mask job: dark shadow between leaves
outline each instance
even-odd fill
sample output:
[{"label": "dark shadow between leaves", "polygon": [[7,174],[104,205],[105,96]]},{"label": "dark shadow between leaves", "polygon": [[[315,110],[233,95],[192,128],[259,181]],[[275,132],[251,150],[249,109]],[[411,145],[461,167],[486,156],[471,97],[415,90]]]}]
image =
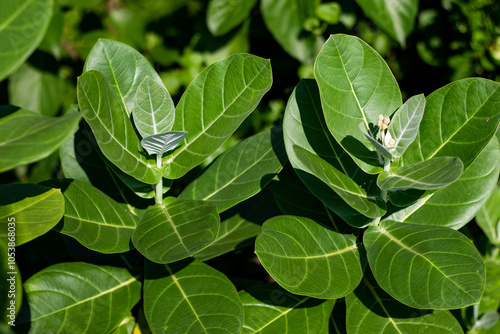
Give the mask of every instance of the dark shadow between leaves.
[{"label": "dark shadow between leaves", "polygon": [[0,119],[8,116],[12,114],[21,109],[21,108],[11,105],[2,105],[4,106],[0,106]]},{"label": "dark shadow between leaves", "polygon": [[367,164],[374,167],[381,167],[376,151],[370,151],[361,141],[354,137],[348,134],[341,142],[341,144],[347,152],[348,152],[353,156]]},{"label": "dark shadow between leaves", "polygon": [[0,186],[2,190],[0,193],[0,206],[12,204],[30,197],[35,197],[44,193],[50,190],[50,188],[32,184],[8,184]]},{"label": "dark shadow between leaves", "polygon": [[[192,258],[187,258],[182,260],[175,262],[167,264],[159,264],[152,262],[148,260],[145,260],[145,271],[144,269],[145,276],[144,276],[146,280],[160,279],[171,275],[175,275],[175,274],[183,269],[195,260]],[[168,266],[169,270],[166,269],[166,266]]]}]

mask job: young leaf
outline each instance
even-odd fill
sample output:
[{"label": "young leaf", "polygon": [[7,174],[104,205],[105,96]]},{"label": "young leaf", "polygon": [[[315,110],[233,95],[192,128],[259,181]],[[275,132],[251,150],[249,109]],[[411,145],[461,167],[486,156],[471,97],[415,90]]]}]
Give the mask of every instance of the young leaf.
[{"label": "young leaf", "polygon": [[174,104],[168,92],[163,85],[147,76],[138,87],[134,99],[134,106],[132,113],[135,125],[137,129],[143,138],[161,133],[167,132],[171,130],[174,122]]},{"label": "young leaf", "polygon": [[244,322],[242,334],[248,334],[257,333],[268,334],[281,333],[285,328],[292,329],[297,333],[320,333],[325,323],[327,323],[335,302],[334,300],[320,300],[309,297],[299,296],[292,294],[285,290],[275,283],[267,284],[253,285],[240,291],[239,296],[244,308]]},{"label": "young leaf", "polygon": [[240,333],[243,325],[243,309],[235,287],[222,273],[199,261],[183,261],[168,265],[158,265],[148,261],[145,265],[144,298],[144,311],[150,327],[153,333],[162,333],[170,331],[174,333]]},{"label": "young leaf", "polygon": [[[365,136],[374,147],[377,152],[382,156],[391,161],[393,160],[393,156],[389,150],[382,144],[366,132],[365,125],[362,123],[360,123],[360,128],[363,133]],[[381,165],[383,165],[383,161],[379,161]]]},{"label": "young leaf", "polygon": [[372,226],[364,233],[363,240],[366,250],[369,264],[375,278],[380,286],[394,298],[406,305],[416,308],[429,309],[451,309],[465,307],[479,302],[484,289],[485,279],[485,266],[478,251],[466,236],[452,229],[441,227],[416,225],[391,221],[382,221],[379,226]]},{"label": "young leaf", "polygon": [[296,156],[306,167],[308,171],[326,184],[334,191],[349,205],[361,214],[371,218],[377,218],[383,216],[386,211],[385,202],[379,197],[369,195],[362,188],[346,175],[341,172],[316,155],[298,146],[294,146],[294,151]]},{"label": "young leaf", "polygon": [[482,205],[475,218],[476,223],[479,225],[488,238],[492,244],[500,245],[500,188],[497,184],[493,190],[491,194],[484,204]]},{"label": "young leaf", "polygon": [[101,150],[104,155],[123,172],[133,177],[142,182],[150,184],[156,184],[161,176],[160,170],[156,168],[156,164],[153,160],[149,160],[141,153],[142,149],[139,140],[129,119],[126,113],[117,97],[103,75],[99,72],[95,71],[87,71],[79,77],[77,90],[80,109],[84,112],[84,118],[90,126]]},{"label": "young leaf", "polygon": [[31,1],[7,1],[0,3],[0,57],[1,61],[0,72],[0,81],[1,81],[23,64],[40,43],[42,41],[51,19],[53,11],[54,0],[33,0]]},{"label": "young leaf", "polygon": [[[5,228],[0,231],[0,238],[7,240],[9,231],[8,226],[8,222],[15,223],[15,245],[19,246],[44,234],[54,227],[62,217],[64,213],[64,198],[60,190],[39,185],[31,184],[6,184],[0,186],[0,220]],[[13,217],[16,221],[11,221]]]},{"label": "young leaf", "polygon": [[164,153],[174,149],[187,135],[189,133],[182,131],[171,131],[173,132],[160,133],[145,137],[141,140],[141,144],[144,149],[151,155],[161,155]]},{"label": "young leaf", "polygon": [[418,133],[419,126],[423,116],[426,102],[424,95],[420,94],[412,97],[405,102],[395,113],[388,127],[388,131],[395,143],[392,147],[388,148],[396,159],[403,155],[408,146],[414,141]]},{"label": "young leaf", "polygon": [[127,316],[134,305],[140,300],[141,284],[125,269],[106,266],[99,266],[82,262],[73,262],[69,263],[60,263],[46,268],[29,278],[23,285],[27,296],[28,306],[22,310],[17,325],[29,326],[30,332],[37,333],[107,333],[113,330]]},{"label": "young leaf", "polygon": [[1,118],[0,119],[0,172],[6,171],[20,165],[27,164],[40,160],[48,156],[57,149],[72,132],[82,117],[82,113],[74,113],[59,117],[53,117],[43,116],[37,113],[21,109]]},{"label": "young leaf", "polygon": [[261,191],[282,168],[286,161],[286,154],[283,142],[283,134],[279,127],[274,129],[262,132],[251,137],[234,146],[219,156],[214,163],[207,168],[202,175],[188,185],[179,196],[180,199],[194,199],[207,201],[217,206],[218,213],[224,211]]},{"label": "young leaf", "polygon": [[175,202],[165,205],[159,203],[148,208],[139,223],[132,236],[132,241],[137,250],[147,258],[152,261],[158,263],[171,263],[192,256],[212,243],[217,237],[219,230],[219,218],[215,206],[207,202],[190,200],[176,200]]},{"label": "young leaf", "polygon": [[228,0],[210,0],[207,10],[207,16],[206,20],[208,28],[213,35],[218,36],[225,34],[241,23],[249,16],[250,12],[258,0],[238,0],[234,1]]},{"label": "young leaf", "polygon": [[315,77],[319,87],[324,114],[328,128],[337,141],[354,159],[357,164],[367,173],[374,174],[381,172],[382,168],[371,143],[359,129],[359,123],[362,122],[370,135],[371,128],[377,124],[379,115],[390,116],[402,103],[401,94],[397,83],[388,66],[379,54],[363,41],[356,37],[338,34],[330,36],[317,58],[315,64]]},{"label": "young leaf", "polygon": [[377,185],[383,190],[392,191],[410,189],[430,190],[442,188],[459,178],[463,170],[463,164],[457,157],[439,157],[397,168],[393,168],[388,172],[384,171],[380,173],[377,179]]},{"label": "young leaf", "polygon": [[220,147],[242,122],[257,106],[261,98],[270,88],[272,81],[271,69],[269,61],[258,57],[246,54],[238,54],[211,65],[193,80],[182,96],[176,108],[173,130],[178,131],[187,131],[188,135],[179,148],[163,159],[164,169],[164,177],[171,179],[177,179],[199,164]]},{"label": "young leaf", "polygon": [[355,237],[348,235],[343,235],[325,227],[305,217],[285,216],[276,216],[266,221],[263,226],[261,234],[257,237],[255,245],[255,252],[267,272],[284,288],[292,293],[316,298],[329,299],[341,298],[353,291],[361,279],[362,273],[360,260]]}]

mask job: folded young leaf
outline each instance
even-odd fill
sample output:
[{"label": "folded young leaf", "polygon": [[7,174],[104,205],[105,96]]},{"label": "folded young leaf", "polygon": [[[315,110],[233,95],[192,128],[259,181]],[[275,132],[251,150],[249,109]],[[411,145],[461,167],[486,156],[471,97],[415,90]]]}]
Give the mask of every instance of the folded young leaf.
[{"label": "folded young leaf", "polygon": [[145,137],[141,140],[141,144],[144,149],[151,155],[161,155],[164,153],[174,149],[187,135],[189,133],[182,131],[171,131],[173,132],[160,133],[152,135]]},{"label": "folded young leaf", "polygon": [[408,306],[423,309],[454,309],[468,306],[479,302],[484,289],[485,281],[485,266],[478,251],[466,236],[454,230],[442,227],[417,225],[390,221],[382,221],[379,226],[372,226],[364,233],[363,240],[366,250],[369,264],[375,278],[379,285],[394,298]]},{"label": "folded young leaf", "polygon": [[[360,128],[363,133],[365,136],[373,146],[378,153],[383,157],[390,160],[391,161],[393,160],[393,156],[389,150],[381,143],[375,139],[370,135],[366,132],[365,127],[363,123],[360,123]],[[382,161],[378,161],[380,162],[382,166],[383,165]]]},{"label": "folded young leaf", "polygon": [[462,174],[463,168],[462,162],[457,157],[439,157],[396,168],[391,168],[389,172],[384,171],[380,173],[377,179],[377,185],[383,190],[392,191],[409,189],[430,190],[440,189],[455,181]]}]

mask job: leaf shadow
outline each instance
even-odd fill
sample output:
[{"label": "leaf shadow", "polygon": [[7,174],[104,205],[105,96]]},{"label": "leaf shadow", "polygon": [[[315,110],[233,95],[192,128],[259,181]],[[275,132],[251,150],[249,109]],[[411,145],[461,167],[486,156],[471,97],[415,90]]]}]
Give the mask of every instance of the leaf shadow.
[{"label": "leaf shadow", "polygon": [[342,147],[353,156],[358,159],[371,166],[376,167],[381,167],[376,151],[371,151],[358,139],[348,134],[341,142]]},{"label": "leaf shadow", "polygon": [[151,280],[164,278],[173,275],[182,270],[194,261],[196,260],[192,258],[188,258],[175,262],[167,264],[159,264],[145,259],[145,265],[144,276],[145,280]]}]

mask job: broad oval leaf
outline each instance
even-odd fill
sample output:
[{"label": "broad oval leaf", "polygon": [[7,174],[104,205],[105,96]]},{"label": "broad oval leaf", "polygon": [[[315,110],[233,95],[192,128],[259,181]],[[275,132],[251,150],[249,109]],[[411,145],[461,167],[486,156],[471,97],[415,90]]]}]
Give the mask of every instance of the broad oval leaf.
[{"label": "broad oval leaf", "polygon": [[239,294],[244,310],[245,317],[242,334],[251,334],[255,333],[270,334],[281,333],[286,329],[295,333],[320,333],[325,323],[327,323],[335,302],[334,300],[320,300],[309,297],[294,295],[283,289],[275,283],[268,284],[254,285],[244,289]]},{"label": "broad oval leaf", "polygon": [[297,157],[307,168],[313,175],[317,177],[326,184],[334,191],[349,205],[361,214],[371,218],[377,218],[383,216],[386,211],[385,203],[381,198],[370,195],[350,178],[316,155],[298,146],[294,146],[294,152]]},{"label": "broad oval leaf", "polygon": [[346,296],[347,312],[346,320],[348,333],[356,334],[375,333],[385,334],[392,333],[420,333],[453,334],[464,333],[457,319],[448,310],[422,310],[411,308],[398,302],[370,280],[364,277],[362,282],[354,292]]},{"label": "broad oval leaf", "polygon": [[378,115],[390,116],[402,103],[401,94],[397,83],[388,66],[379,54],[363,41],[356,37],[340,34],[330,36],[318,56],[315,63],[315,77],[319,87],[324,114],[329,130],[335,138],[365,172],[375,174],[382,171],[382,167],[372,145],[359,128],[359,124],[363,123],[369,135],[378,121]]},{"label": "broad oval leaf", "polygon": [[170,179],[177,179],[202,162],[226,141],[242,122],[257,106],[263,95],[270,89],[272,81],[271,67],[269,61],[249,54],[238,54],[212,64],[193,80],[184,93],[176,107],[173,131],[187,131],[188,135],[178,149],[163,159],[165,167],[163,176]]},{"label": "broad oval leaf", "polygon": [[217,237],[219,230],[219,223],[220,219],[215,206],[207,202],[194,200],[177,200],[172,203],[165,205],[159,203],[148,208],[139,223],[132,236],[132,241],[137,250],[147,258],[152,261],[158,263],[171,263],[192,256],[212,243]]},{"label": "broad oval leaf", "polygon": [[[100,72],[105,78],[114,94],[117,96],[127,116],[129,117],[134,107],[134,100],[138,89],[141,83],[148,77],[152,79],[162,86],[164,86],[159,76],[148,61],[141,54],[131,47],[121,42],[103,39],[99,39],[90,52],[86,60],[84,67],[83,72],[94,70]],[[171,104],[170,100],[164,103]],[[165,97],[168,100],[170,96]]]},{"label": "broad oval leaf", "polygon": [[20,165],[27,164],[40,160],[48,156],[57,149],[72,132],[82,117],[82,113],[74,113],[59,117],[53,117],[43,116],[39,114],[28,110],[20,109],[8,115],[3,115],[0,110],[0,116],[5,116],[0,119],[0,172],[6,171]]},{"label": "broad oval leaf", "polygon": [[425,226],[389,221],[382,221],[379,226],[372,226],[364,233],[363,242],[365,246],[370,267],[379,285],[394,298],[406,305],[416,308],[427,309],[451,309],[465,307],[479,302],[484,289],[485,281],[485,266],[478,251],[467,237],[459,232],[448,228],[432,226]]},{"label": "broad oval leaf", "polygon": [[210,0],[208,4],[206,20],[208,28],[213,35],[218,36],[225,34],[241,23],[249,16],[250,12],[258,0]]},{"label": "broad oval leaf", "polygon": [[277,216],[266,221],[263,225],[261,234],[257,237],[255,245],[255,252],[267,272],[285,289],[295,294],[325,299],[333,299],[340,298],[352,292],[359,283],[362,276],[362,270],[355,237],[348,235],[343,235],[325,227],[305,217],[285,216]]},{"label": "broad oval leaf", "polygon": [[271,180],[275,176],[279,173],[286,161],[286,154],[283,142],[283,136],[281,128],[275,128],[252,136],[236,145],[222,154],[197,179],[189,184],[179,196],[180,199],[192,199],[208,201],[217,207],[218,212],[224,211],[261,191]]},{"label": "broad oval leaf", "polygon": [[138,87],[134,99],[134,107],[132,111],[135,126],[143,138],[157,134],[170,131],[173,125],[175,113],[174,108],[174,104],[168,92],[164,86],[150,77],[146,77]]},{"label": "broad oval leaf", "polygon": [[475,218],[476,223],[479,225],[492,244],[500,245],[500,186],[496,185],[491,194],[484,204],[482,205]]},{"label": "broad oval leaf", "polygon": [[[0,232],[0,238],[8,239],[8,232],[15,232],[15,245],[19,246],[44,234],[55,226],[63,216],[65,203],[64,198],[60,190],[40,185],[28,184],[8,184],[0,186],[0,220],[5,227]],[[15,223],[13,231],[9,228],[10,223]]]},{"label": "broad oval leaf", "polygon": [[442,188],[459,178],[463,170],[463,164],[457,157],[438,157],[397,168],[391,168],[389,172],[384,171],[380,173],[377,179],[377,185],[383,190],[392,191],[409,189],[430,190]]},{"label": "broad oval leaf", "polygon": [[28,302],[27,307],[22,309],[19,318],[20,325],[29,326],[29,333],[110,333],[127,316],[134,305],[140,300],[141,284],[125,269],[107,266],[100,266],[82,262],[72,262],[53,265],[40,271],[28,279],[24,284],[24,288]]},{"label": "broad oval leaf", "polygon": [[196,261],[190,262],[183,261],[168,265],[162,265],[146,262],[145,267],[144,294],[144,311],[150,327],[154,334],[167,332],[192,334],[209,333],[240,333],[243,325],[243,308],[236,289],[226,276],[202,262]]},{"label": "broad oval leaf", "polygon": [[121,205],[109,197],[104,193],[90,185],[77,180],[66,180],[59,179],[46,182],[57,187],[61,187],[65,200],[65,205],[64,220],[54,230],[74,238],[83,245],[88,248],[95,251],[108,254],[125,252],[131,250],[131,237],[138,223],[138,219]]},{"label": "broad oval leaf", "polygon": [[173,149],[187,136],[187,132],[181,131],[171,131],[173,132],[160,133],[149,136],[142,139],[141,142],[142,147],[151,155],[160,155],[160,156],[164,153]]},{"label": "broad oval leaf", "polygon": [[404,165],[427,160],[433,157],[446,156],[453,156],[458,157],[466,169],[494,136],[500,122],[500,83],[480,78],[469,78],[453,82],[435,91],[427,97],[424,115],[419,130],[417,138],[408,148],[402,157]]},{"label": "broad oval leaf", "polygon": [[406,44],[406,39],[413,30],[415,21],[418,13],[418,0],[400,0],[396,1],[390,0],[356,0],[367,16],[375,21],[376,24],[378,25],[392,37],[398,41],[404,48]]},{"label": "broad oval leaf", "polygon": [[127,174],[142,182],[150,184],[156,184],[159,180],[161,176],[160,171],[153,160],[149,160],[141,153],[142,149],[138,138],[135,132],[131,122],[117,97],[113,91],[105,78],[100,72],[94,71],[87,71],[79,77],[77,91],[79,106],[84,113],[84,118],[90,126],[98,144],[103,154],[122,171]]},{"label": "broad oval leaf", "polygon": [[25,1],[7,0],[0,3],[0,60],[1,64],[0,69],[0,81],[16,70],[23,63],[42,41],[51,19],[53,11],[54,0],[37,0]]}]

